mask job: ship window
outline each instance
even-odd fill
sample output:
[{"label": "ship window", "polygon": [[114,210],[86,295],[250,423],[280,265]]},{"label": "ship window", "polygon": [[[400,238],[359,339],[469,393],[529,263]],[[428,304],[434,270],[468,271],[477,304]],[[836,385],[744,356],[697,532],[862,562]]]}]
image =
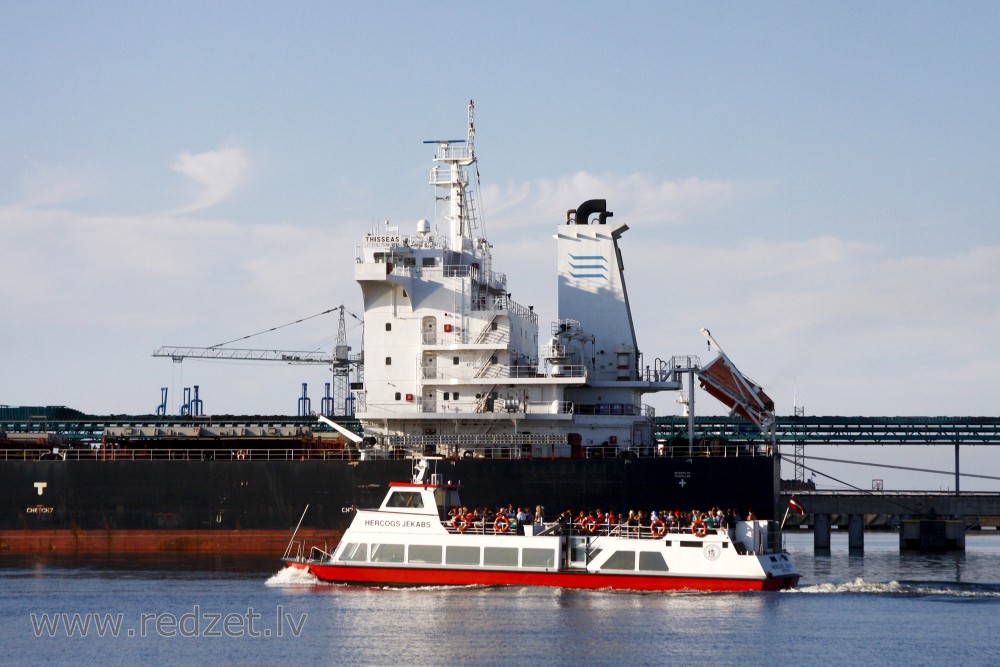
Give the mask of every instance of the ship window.
[{"label": "ship window", "polygon": [[399,507],[420,508],[424,507],[420,491],[394,491],[390,496],[386,504],[387,507]]},{"label": "ship window", "polygon": [[480,548],[468,546],[448,546],[446,550],[446,563],[450,565],[480,565]]},{"label": "ship window", "polygon": [[498,324],[496,321],[492,321],[494,322],[491,322],[491,330],[495,331],[498,330]]},{"label": "ship window", "polygon": [[408,563],[440,564],[442,557],[442,547],[439,545],[409,545]]},{"label": "ship window", "polygon": [[554,567],[555,561],[554,551],[552,549],[524,548],[522,551],[522,567]]},{"label": "ship window", "polygon": [[422,257],[422,267],[435,267],[435,257]]},{"label": "ship window", "polygon": [[386,357],[385,360],[385,364],[387,365],[391,365],[392,362],[391,357]]},{"label": "ship window", "polygon": [[457,392],[453,392],[453,400],[459,400],[460,396],[459,392],[455,391]]},{"label": "ship window", "polygon": [[391,331],[391,323],[387,322],[385,325],[385,330],[387,331]]},{"label": "ship window", "polygon": [[404,544],[373,544],[371,552],[371,562],[404,563]]},{"label": "ship window", "polygon": [[636,562],[636,552],[632,551],[618,551],[611,555],[601,569],[626,570],[634,570]]},{"label": "ship window", "polygon": [[349,543],[344,546],[341,552],[340,560],[345,561],[350,561],[354,562],[359,561],[363,562],[367,560],[367,543]]},{"label": "ship window", "polygon": [[458,365],[459,363],[459,358],[460,357],[456,356],[454,357],[453,358],[453,365]]},{"label": "ship window", "polygon": [[443,395],[443,400],[447,401],[450,397],[450,393],[448,392],[444,392]]},{"label": "ship window", "polygon": [[658,552],[639,552],[639,571],[669,571],[662,554]]},{"label": "ship window", "polygon": [[396,392],[394,396],[397,401],[401,400],[401,392]]},{"label": "ship window", "polygon": [[484,565],[491,566],[518,566],[518,549],[509,547],[490,547],[484,547]]}]

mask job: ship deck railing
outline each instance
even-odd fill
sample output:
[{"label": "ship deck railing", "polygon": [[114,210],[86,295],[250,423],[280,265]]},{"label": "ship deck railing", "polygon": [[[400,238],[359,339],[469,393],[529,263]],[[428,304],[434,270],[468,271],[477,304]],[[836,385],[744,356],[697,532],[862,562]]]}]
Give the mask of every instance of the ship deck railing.
[{"label": "ship deck railing", "polygon": [[[50,449],[0,449],[0,461],[210,461],[289,461],[358,460],[363,457],[358,451],[345,449],[329,450],[290,448],[225,449],[213,448],[108,448],[101,449],[79,448],[65,448],[54,451]],[[408,458],[397,453],[379,458]]]},{"label": "ship deck railing", "polygon": [[565,435],[551,434],[485,434],[479,435],[388,437],[389,446],[359,450],[351,448],[260,448],[240,447],[238,441],[226,447],[159,447],[135,445],[130,447],[107,445],[103,447],[0,448],[0,461],[228,461],[351,461],[379,459],[412,459],[430,456],[457,458],[528,460],[535,458],[623,458],[628,459],[714,457],[749,457],[770,455],[770,448],[762,445],[733,444],[708,446],[667,445],[621,449],[614,445],[573,449],[566,442]]}]

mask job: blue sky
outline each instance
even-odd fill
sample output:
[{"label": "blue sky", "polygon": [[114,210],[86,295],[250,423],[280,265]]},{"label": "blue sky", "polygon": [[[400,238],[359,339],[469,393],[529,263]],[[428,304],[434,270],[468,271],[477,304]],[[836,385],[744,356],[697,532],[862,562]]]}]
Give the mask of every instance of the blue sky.
[{"label": "blue sky", "polygon": [[[0,342],[0,404],[63,404],[92,413],[140,413],[155,410],[162,387],[200,385],[207,412],[293,412],[303,381],[317,406],[326,376],[322,369],[170,362],[149,356],[161,344],[210,345],[280,325],[342,304],[362,310],[353,275],[354,245],[375,222],[387,219],[405,229],[435,215],[426,139],[464,135],[466,101],[474,97],[486,228],[516,300],[536,307],[544,327],[555,317],[554,228],[581,200],[601,196],[630,229],[621,242],[640,345],[647,357],[708,353],[698,331],[707,326],[745,372],[763,384],[786,415],[796,397],[810,415],[997,415],[1000,362],[1000,187],[1000,5],[991,2],[697,3],[487,3],[22,2],[0,1]],[[332,345],[337,321],[319,318],[253,341],[263,347],[310,349]],[[661,415],[678,412],[669,396],[653,402]],[[698,411],[722,413],[706,394]]]}]

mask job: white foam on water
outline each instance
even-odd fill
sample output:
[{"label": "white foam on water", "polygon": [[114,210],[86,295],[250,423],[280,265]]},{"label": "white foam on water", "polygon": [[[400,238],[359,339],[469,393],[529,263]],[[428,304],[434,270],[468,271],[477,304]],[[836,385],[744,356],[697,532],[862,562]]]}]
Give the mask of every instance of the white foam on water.
[{"label": "white foam on water", "polygon": [[268,586],[281,587],[314,586],[320,584],[320,580],[310,572],[305,569],[287,566],[269,578],[265,583]]},{"label": "white foam on water", "polygon": [[1000,591],[995,586],[971,584],[956,584],[952,582],[900,582],[896,581],[884,582],[866,582],[860,577],[852,581],[843,583],[829,583],[801,586],[786,592],[805,594],[872,594],[914,596],[939,596],[973,598],[1000,598]]}]

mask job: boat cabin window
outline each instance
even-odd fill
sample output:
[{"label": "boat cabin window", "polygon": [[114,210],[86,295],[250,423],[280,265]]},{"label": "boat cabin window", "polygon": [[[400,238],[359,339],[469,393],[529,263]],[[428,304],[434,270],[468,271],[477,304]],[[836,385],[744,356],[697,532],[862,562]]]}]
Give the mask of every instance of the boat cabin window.
[{"label": "boat cabin window", "polygon": [[555,563],[554,549],[523,548],[522,553],[522,566],[527,567],[554,567]]},{"label": "boat cabin window", "polygon": [[440,564],[442,559],[442,547],[439,545],[409,545],[408,562],[412,563],[433,564]]},{"label": "boat cabin window", "polygon": [[636,559],[636,552],[632,551],[619,551],[612,554],[601,568],[602,569],[625,570],[631,571],[635,569]]},{"label": "boat cabin window", "polygon": [[422,267],[434,267],[436,263],[436,257],[422,257]]},{"label": "boat cabin window", "polygon": [[480,548],[467,546],[448,546],[446,550],[446,564],[453,565],[480,565]]},{"label": "boat cabin window", "polygon": [[423,500],[420,492],[416,491],[393,491],[390,495],[386,503],[386,507],[393,507],[420,508],[424,507]]},{"label": "boat cabin window", "polygon": [[518,564],[518,549],[507,547],[490,547],[484,547],[484,559],[483,564],[487,566],[512,566],[516,567]]},{"label": "boat cabin window", "polygon": [[667,565],[663,556],[660,552],[639,552],[639,571],[668,571]]},{"label": "boat cabin window", "polygon": [[348,543],[343,546],[340,557],[340,561],[363,562],[368,561],[368,545],[365,543]]},{"label": "boat cabin window", "polygon": [[371,551],[371,562],[396,563],[400,563],[404,562],[404,544],[373,544]]}]

